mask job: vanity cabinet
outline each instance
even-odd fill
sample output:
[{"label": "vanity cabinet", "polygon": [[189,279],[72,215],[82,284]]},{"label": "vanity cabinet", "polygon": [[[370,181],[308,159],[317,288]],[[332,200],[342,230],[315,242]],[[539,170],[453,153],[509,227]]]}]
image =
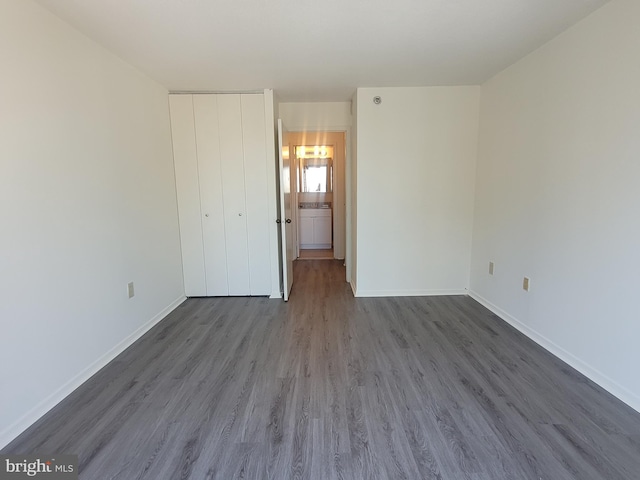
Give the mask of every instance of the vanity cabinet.
[{"label": "vanity cabinet", "polygon": [[332,213],[331,209],[307,209],[299,209],[299,236],[301,249],[327,249],[332,248]]}]

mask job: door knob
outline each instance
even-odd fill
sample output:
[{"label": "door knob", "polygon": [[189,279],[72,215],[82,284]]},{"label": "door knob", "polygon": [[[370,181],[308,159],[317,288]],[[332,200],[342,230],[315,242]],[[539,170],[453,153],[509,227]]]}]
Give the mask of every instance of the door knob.
[{"label": "door knob", "polygon": [[286,223],[288,224],[292,222],[292,220],[290,219],[286,219]]},{"label": "door knob", "polygon": [[209,217],[209,216],[208,212],[206,215],[205,213],[205,217]]},{"label": "door knob", "polygon": [[282,224],[281,219],[276,219],[276,223],[279,224],[281,224],[281,222]]}]

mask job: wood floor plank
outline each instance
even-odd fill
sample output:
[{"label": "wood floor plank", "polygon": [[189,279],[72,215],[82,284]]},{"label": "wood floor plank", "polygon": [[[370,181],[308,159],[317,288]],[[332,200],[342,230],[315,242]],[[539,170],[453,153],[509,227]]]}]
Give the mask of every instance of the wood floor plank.
[{"label": "wood floor plank", "polygon": [[382,298],[353,298],[340,261],[309,260],[295,263],[295,283],[289,303],[263,298],[191,298],[1,451],[5,453],[49,452],[78,454],[81,480],[286,479],[575,480],[638,480],[640,469],[640,415],[466,296]]}]

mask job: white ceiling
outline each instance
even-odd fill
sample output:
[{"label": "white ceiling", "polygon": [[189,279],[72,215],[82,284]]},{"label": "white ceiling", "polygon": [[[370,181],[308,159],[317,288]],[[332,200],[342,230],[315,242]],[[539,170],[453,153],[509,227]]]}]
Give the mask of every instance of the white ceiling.
[{"label": "white ceiling", "polygon": [[281,101],[344,101],[349,99],[357,87],[456,85],[480,84],[607,2],[607,0],[233,0],[37,0],[36,1],[172,91],[235,91],[274,88]]}]

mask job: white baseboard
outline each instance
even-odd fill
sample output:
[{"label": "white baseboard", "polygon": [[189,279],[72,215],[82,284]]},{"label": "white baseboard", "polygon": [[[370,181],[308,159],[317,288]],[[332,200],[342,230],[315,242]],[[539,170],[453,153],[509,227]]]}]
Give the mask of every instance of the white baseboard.
[{"label": "white baseboard", "polygon": [[181,296],[160,312],[132,333],[78,374],[63,385],[28,412],[0,433],[0,449],[7,445],[76,389],[141,337],[187,299],[187,296]]},{"label": "white baseboard", "polygon": [[542,347],[581,373],[600,386],[635,410],[640,412],[640,397],[639,397],[607,376],[537,332],[529,327],[525,324],[490,302],[474,291],[469,291],[469,296],[478,302]]},{"label": "white baseboard", "polygon": [[440,296],[463,295],[467,295],[468,291],[465,289],[452,289],[450,290],[359,290],[353,293],[357,297],[392,297],[415,296]]}]

